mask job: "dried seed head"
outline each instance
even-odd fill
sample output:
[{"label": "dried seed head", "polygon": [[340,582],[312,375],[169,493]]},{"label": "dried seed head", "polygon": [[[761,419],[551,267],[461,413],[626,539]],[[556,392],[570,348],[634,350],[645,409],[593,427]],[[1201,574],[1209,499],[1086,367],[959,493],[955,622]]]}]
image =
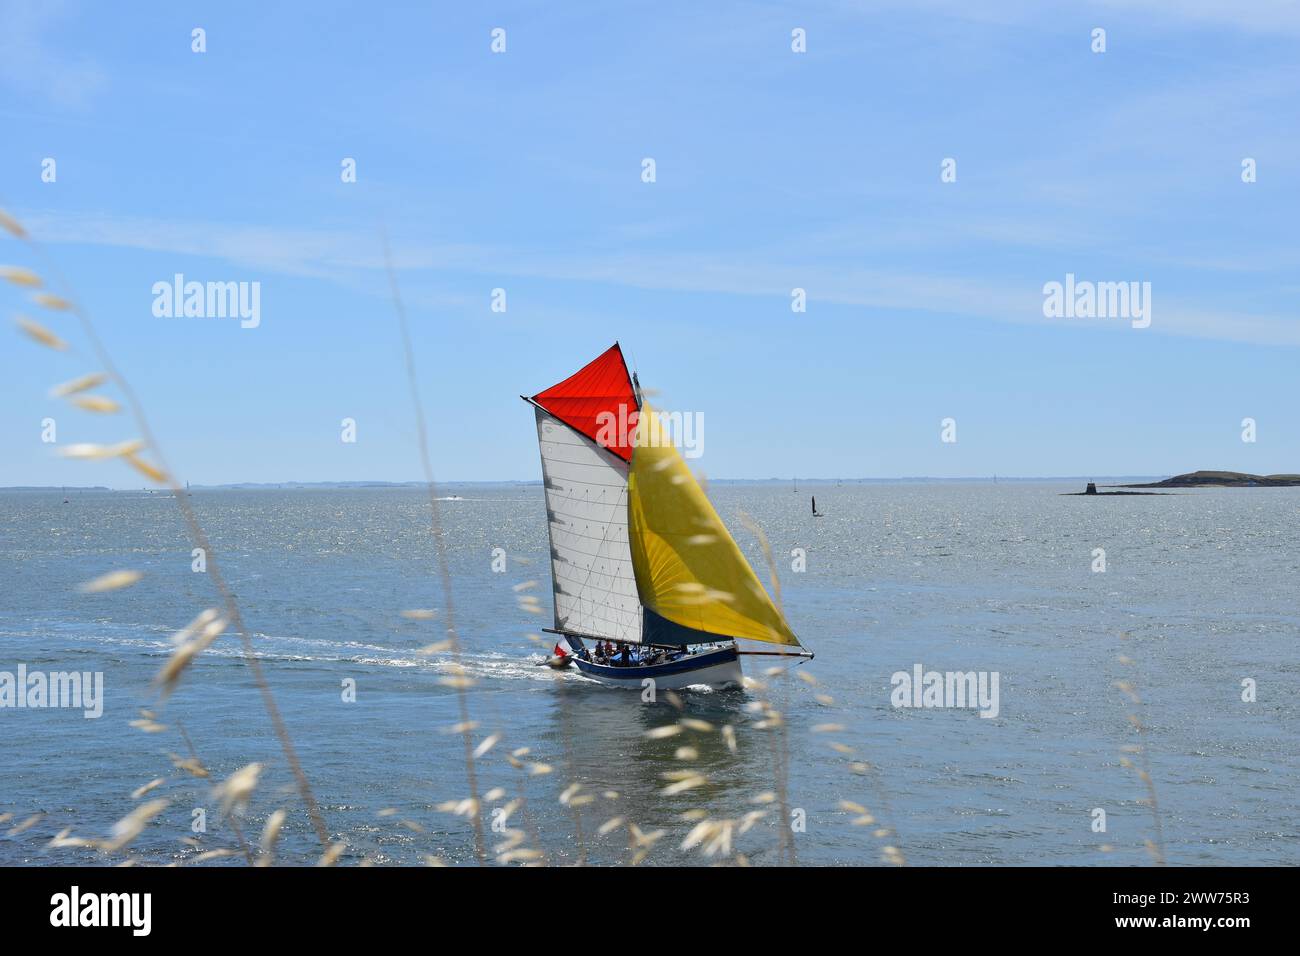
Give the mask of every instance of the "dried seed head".
[{"label": "dried seed head", "polygon": [[177,645],[171,656],[155,677],[153,683],[165,697],[173,691],[181,676],[191,663],[225,631],[228,622],[214,609],[207,609],[172,638]]},{"label": "dried seed head", "polygon": [[221,800],[222,813],[230,813],[232,809],[243,810],[257,785],[262,768],[262,764],[255,762],[246,765],[233,773],[215,788],[214,795]]},{"label": "dried seed head", "polygon": [[108,381],[108,376],[102,373],[92,373],[66,382],[52,388],[50,392],[51,397],[59,398],[68,396],[98,387]]},{"label": "dried seed head", "polygon": [[629,824],[629,831],[632,837],[634,844],[647,849],[664,836],[666,831],[662,829],[648,832],[644,832],[635,824]]},{"label": "dried seed head", "polygon": [[39,289],[43,282],[37,274],[26,268],[15,266],[0,266],[0,278],[8,281],[16,285]]},{"label": "dried seed head", "polygon": [[144,826],[151,821],[170,805],[170,801],[163,799],[155,799],[140,805],[116,823],[110,830],[111,838],[102,844],[104,849],[110,852],[115,852],[134,840],[143,830]]},{"label": "dried seed head", "polygon": [[24,239],[27,237],[27,232],[18,221],[1,209],[0,210],[0,228],[2,228],[15,238]]},{"label": "dried seed head", "polygon": [[499,855],[498,862],[505,864],[516,862],[522,862],[529,863],[542,859],[542,853],[538,850],[526,848],[521,848]]},{"label": "dried seed head", "polygon": [[707,778],[701,775],[694,774],[677,781],[664,788],[661,793],[666,796],[671,796],[703,785],[707,783]]},{"label": "dried seed head", "polygon": [[559,796],[559,802],[563,805],[567,805],[573,797],[577,794],[580,789],[580,784],[574,783],[565,789]]},{"label": "dried seed head", "polygon": [[37,813],[30,816],[10,829],[6,835],[10,837],[16,836],[30,829],[42,820],[46,814],[42,813]]},{"label": "dried seed head", "polygon": [[138,582],[142,576],[141,572],[130,570],[120,570],[108,573],[90,581],[84,583],[77,588],[83,593],[100,593],[128,587]]},{"label": "dried seed head", "polygon": [[136,470],[156,483],[163,484],[167,483],[167,476],[162,470],[133,453],[125,453],[120,456]]},{"label": "dried seed head", "polygon": [[164,783],[166,779],[159,777],[143,785],[132,792],[131,797],[134,800],[138,800],[143,796]]},{"label": "dried seed head", "polygon": [[46,327],[32,320],[22,316],[17,316],[16,321],[23,333],[39,344],[57,351],[65,351],[69,348],[68,343]]},{"label": "dried seed head", "polygon": [[193,757],[183,758],[175,754],[169,754],[174,767],[182,770],[197,778],[204,779],[210,776],[209,772],[201,763],[198,759]]},{"label": "dried seed head", "polygon": [[117,413],[121,408],[120,404],[114,400],[104,396],[94,395],[77,395],[70,398],[70,402],[83,410],[101,414],[110,414]]},{"label": "dried seed head", "polygon": [[133,455],[145,447],[145,442],[136,439],[109,446],[86,443],[79,443],[66,446],[60,450],[59,454],[65,457],[80,459],[99,460]]},{"label": "dried seed head", "polygon": [[287,816],[285,809],[276,809],[267,819],[264,826],[260,846],[262,853],[257,865],[264,866],[270,865],[275,845]]},{"label": "dried seed head", "polygon": [[67,311],[72,309],[73,307],[71,302],[59,296],[46,292],[38,292],[31,296],[33,302],[45,308],[57,311]]},{"label": "dried seed head", "polygon": [[343,852],[347,848],[347,844],[343,842],[337,842],[330,846],[322,855],[317,862],[317,867],[331,867],[335,865]]}]

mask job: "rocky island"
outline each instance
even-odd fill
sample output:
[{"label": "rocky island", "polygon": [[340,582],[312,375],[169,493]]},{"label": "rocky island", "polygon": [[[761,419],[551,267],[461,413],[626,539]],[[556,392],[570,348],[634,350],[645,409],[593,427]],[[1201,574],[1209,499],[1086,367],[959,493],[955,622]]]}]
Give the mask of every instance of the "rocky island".
[{"label": "rocky island", "polygon": [[[1160,495],[1164,493],[1158,492],[1128,491],[1112,491],[1098,492],[1097,485],[1093,482],[1087,482],[1085,492],[1063,493],[1067,496],[1078,496],[1082,495],[1093,496],[1127,496]],[[1139,487],[1137,486],[1118,486],[1121,487]]]},{"label": "rocky island", "polygon": [[1264,476],[1244,473],[1224,471],[1197,471],[1176,476],[1156,482],[1122,485],[1117,487],[1130,488],[1179,488],[1202,487],[1281,487],[1300,486],[1300,474],[1280,474]]}]

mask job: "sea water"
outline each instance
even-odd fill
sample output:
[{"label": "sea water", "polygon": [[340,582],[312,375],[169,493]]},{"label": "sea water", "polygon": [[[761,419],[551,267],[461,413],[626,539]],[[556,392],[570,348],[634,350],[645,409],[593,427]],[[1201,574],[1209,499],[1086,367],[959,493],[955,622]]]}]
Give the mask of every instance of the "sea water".
[{"label": "sea water", "polygon": [[[795,857],[802,864],[877,864],[891,845],[911,864],[1143,864],[1153,841],[1173,865],[1300,863],[1299,664],[1300,489],[1200,489],[1153,497],[1069,497],[1082,483],[842,483],[789,485],[712,483],[708,493],[766,584],[769,560],[741,513],[765,531],[786,617],[816,660],[743,659],[762,689],[681,693],[685,713],[714,727],[657,740],[646,733],[679,717],[672,704],[537,666],[550,647],[550,576],[542,491],[536,484],[444,485],[439,503],[476,742],[502,735],[478,763],[479,792],[506,791],[483,809],[489,855],[518,826],[549,863],[628,861],[628,830],[596,831],[617,816],[658,837],[645,864],[712,863],[698,847],[682,850],[692,811],[737,821],[763,811],[730,847],[758,865]],[[148,798],[170,801],[128,849],[143,862],[176,862],[240,843],[210,786],[251,761],[265,765],[258,787],[236,821],[254,846],[271,811],[288,810],[277,859],[313,863],[320,851],[235,634],[227,633],[197,660],[165,703],[150,686],[172,649],[170,635],[217,601],[209,574],[197,566],[176,502],[163,492],[0,493],[0,672],[103,674],[101,716],[76,707],[0,707],[0,842],[0,864],[96,861],[96,850],[47,847],[56,832],[101,838],[138,803],[132,791],[161,776]],[[188,499],[213,542],[333,840],[348,844],[340,862],[472,862],[475,840],[468,820],[438,808],[470,795],[449,654],[419,652],[446,637],[442,621],[404,618],[404,609],[444,608],[426,492],[409,488],[197,491]],[[938,695],[936,707],[899,697],[899,674],[996,675],[996,714]],[[130,589],[82,594],[77,584],[118,568],[145,573]],[[213,776],[201,781],[172,766],[192,748]],[[503,825],[490,811],[523,794],[525,804]],[[683,769],[702,778],[680,793],[663,793]],[[783,714],[784,737],[754,704],[760,699]],[[26,832],[6,838],[9,828],[37,813],[45,815]],[[575,782],[592,803],[558,799]],[[141,708],[164,730],[140,729]],[[734,753],[719,729],[734,728]]]}]

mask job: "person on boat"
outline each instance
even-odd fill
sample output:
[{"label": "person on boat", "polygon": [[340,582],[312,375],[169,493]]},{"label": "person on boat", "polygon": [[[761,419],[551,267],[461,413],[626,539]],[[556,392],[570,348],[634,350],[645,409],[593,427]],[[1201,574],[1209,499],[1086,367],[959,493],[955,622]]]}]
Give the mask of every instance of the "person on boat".
[{"label": "person on boat", "polygon": [[622,666],[632,666],[631,653],[629,645],[624,644],[621,651],[620,657]]}]

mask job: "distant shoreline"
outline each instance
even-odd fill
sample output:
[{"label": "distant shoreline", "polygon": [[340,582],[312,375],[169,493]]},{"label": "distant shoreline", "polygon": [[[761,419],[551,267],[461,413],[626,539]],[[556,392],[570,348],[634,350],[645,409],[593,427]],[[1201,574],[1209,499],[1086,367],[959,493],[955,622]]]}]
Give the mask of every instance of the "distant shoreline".
[{"label": "distant shoreline", "polygon": [[[778,486],[794,490],[830,488],[853,485],[940,484],[1005,484],[1095,482],[1099,487],[1122,488],[1269,487],[1300,487],[1300,474],[1261,475],[1233,472],[1198,471],[1164,478],[1137,475],[1121,476],[995,476],[950,477],[910,476],[891,478],[799,478],[796,484],[791,478],[713,478],[709,484],[724,486]],[[261,490],[312,490],[423,489],[423,481],[286,481],[282,482],[246,482],[219,484],[191,484],[190,491]],[[0,492],[56,493],[113,492],[168,494],[170,489],[133,487],[24,485],[0,487]],[[508,480],[442,480],[437,482],[437,487],[536,487],[542,484],[540,479]]]}]

